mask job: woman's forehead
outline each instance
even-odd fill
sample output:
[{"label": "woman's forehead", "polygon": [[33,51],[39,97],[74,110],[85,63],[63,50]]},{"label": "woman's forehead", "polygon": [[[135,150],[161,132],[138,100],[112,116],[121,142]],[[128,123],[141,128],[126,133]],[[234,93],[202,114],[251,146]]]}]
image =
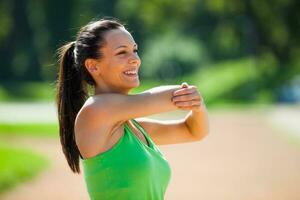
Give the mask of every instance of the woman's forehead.
[{"label": "woman's forehead", "polygon": [[106,44],[105,46],[109,48],[115,49],[121,46],[132,46],[136,43],[135,42],[133,38],[129,32],[125,29],[115,29],[108,32],[107,32],[105,36]]}]

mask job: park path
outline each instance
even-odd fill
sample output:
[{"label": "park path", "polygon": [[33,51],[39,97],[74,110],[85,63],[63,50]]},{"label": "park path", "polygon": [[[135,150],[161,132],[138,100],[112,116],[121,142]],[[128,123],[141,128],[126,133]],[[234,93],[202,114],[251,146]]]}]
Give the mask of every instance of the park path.
[{"label": "park path", "polygon": [[[166,200],[237,200],[300,200],[300,147],[279,136],[285,134],[284,129],[278,130],[271,127],[270,119],[276,111],[271,110],[249,111],[227,111],[210,113],[210,121],[211,129],[210,133],[204,140],[192,143],[159,146],[172,167],[172,177],[165,196]],[[16,139],[6,138],[13,144],[36,150],[46,155],[52,162],[51,167],[32,180],[1,196],[2,200],[71,200],[84,200],[88,198],[82,175],[75,175],[71,173],[63,156],[57,139],[15,138]],[[279,134],[275,134],[276,130]]]}]

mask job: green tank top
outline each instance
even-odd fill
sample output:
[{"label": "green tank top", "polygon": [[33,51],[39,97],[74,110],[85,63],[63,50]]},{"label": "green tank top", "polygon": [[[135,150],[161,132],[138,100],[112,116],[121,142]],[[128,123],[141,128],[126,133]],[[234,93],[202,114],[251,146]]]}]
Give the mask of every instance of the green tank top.
[{"label": "green tank top", "polygon": [[127,123],[124,124],[124,134],[112,148],[91,158],[85,159],[80,158],[83,167],[85,183],[91,200],[163,200],[168,185],[171,177],[171,169],[167,160],[142,127],[133,118],[132,122],[144,135],[149,145],[144,144],[131,130]]}]

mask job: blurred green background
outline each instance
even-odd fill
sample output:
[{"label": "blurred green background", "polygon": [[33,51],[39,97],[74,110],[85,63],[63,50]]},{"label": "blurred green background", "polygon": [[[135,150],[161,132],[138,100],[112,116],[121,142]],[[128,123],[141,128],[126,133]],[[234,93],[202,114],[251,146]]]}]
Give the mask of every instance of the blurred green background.
[{"label": "blurred green background", "polygon": [[[168,0],[147,1],[143,0],[39,0],[0,0],[0,7],[0,127],[0,136],[15,135],[35,137],[52,137],[57,138],[58,130],[53,104],[55,97],[55,83],[58,71],[56,50],[66,42],[75,40],[75,36],[80,27],[86,24],[93,19],[99,19],[103,17],[115,17],[124,23],[135,39],[139,46],[139,52],[142,62],[140,74],[141,86],[132,92],[139,92],[152,87],[167,84],[179,84],[184,81],[197,86],[209,108],[227,107],[250,108],[259,105],[276,105],[280,103],[300,103],[300,22],[299,1],[293,0],[181,0],[174,1]],[[0,164],[0,191],[10,187],[21,176],[8,170],[24,170],[22,166],[12,160],[11,165]],[[40,103],[46,103],[49,109],[42,114],[51,116],[41,120],[40,116],[33,117],[41,109],[30,105]],[[16,160],[24,155],[12,149],[11,153]],[[8,147],[0,145],[0,156],[6,154]],[[45,161],[32,162],[38,169]],[[37,160],[36,156],[28,156],[28,159]],[[25,109],[29,106],[34,113]],[[21,166],[15,168],[9,166]]]},{"label": "blurred green background", "polygon": [[[56,49],[66,42],[74,40],[78,29],[93,19],[97,19],[107,16],[113,16],[125,23],[139,45],[139,53],[142,60],[141,74],[142,88],[162,84],[178,84],[182,79],[198,86],[207,100],[208,105],[221,101],[254,102],[264,102],[269,103],[281,101],[287,101],[292,102],[299,101],[299,94],[293,89],[295,84],[299,86],[300,56],[300,18],[298,10],[299,2],[291,0],[255,0],[249,1],[227,0],[199,0],[180,1],[161,0],[157,1],[93,0],[40,1],[30,0],[0,0],[0,57],[1,61],[0,76],[0,99],[4,101],[43,100],[53,101],[55,82],[57,76]],[[291,96],[286,95],[285,90],[290,90]]]}]

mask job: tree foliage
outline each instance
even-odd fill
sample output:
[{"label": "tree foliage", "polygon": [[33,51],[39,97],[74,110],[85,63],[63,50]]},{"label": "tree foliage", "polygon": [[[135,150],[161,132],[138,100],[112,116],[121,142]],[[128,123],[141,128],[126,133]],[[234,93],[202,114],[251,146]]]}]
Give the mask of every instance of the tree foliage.
[{"label": "tree foliage", "polygon": [[139,45],[144,64],[143,75],[151,78],[172,78],[192,72],[197,69],[205,67],[207,63],[224,61],[230,59],[237,59],[245,57],[254,57],[257,61],[257,70],[266,73],[268,66],[272,72],[267,73],[265,81],[261,83],[261,87],[269,87],[282,84],[300,71],[300,43],[299,39],[300,31],[299,1],[293,0],[252,0],[248,1],[242,0],[180,0],[176,1],[166,0],[156,0],[152,1],[140,0],[67,0],[63,1],[55,0],[50,1],[42,0],[38,1],[32,0],[1,0],[0,5],[0,56],[1,60],[0,77],[0,82],[13,81],[33,81],[54,80],[57,76],[55,50],[66,41],[75,40],[75,34],[81,26],[94,19],[110,16],[115,17],[126,23]]}]

